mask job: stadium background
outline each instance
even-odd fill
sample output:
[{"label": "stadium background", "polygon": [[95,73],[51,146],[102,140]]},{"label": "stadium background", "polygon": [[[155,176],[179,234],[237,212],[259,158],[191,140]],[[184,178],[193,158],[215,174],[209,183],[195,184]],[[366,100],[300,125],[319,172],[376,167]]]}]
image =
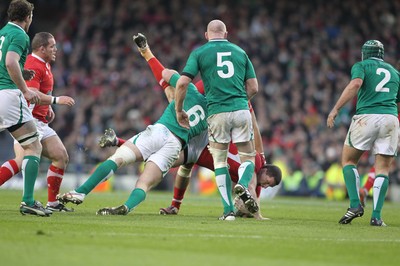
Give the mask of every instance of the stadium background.
[{"label": "stadium background", "polygon": [[[131,37],[139,31],[145,34],[154,53],[166,67],[181,71],[191,50],[205,42],[204,35],[206,24],[213,18],[221,19],[227,24],[229,40],[239,45],[246,51],[253,62],[259,81],[259,92],[253,103],[262,135],[267,161],[279,164],[284,171],[284,187],[280,191],[287,194],[343,198],[344,185],[340,167],[341,148],[354,108],[354,102],[343,108],[338,119],[338,125],[333,131],[326,128],[326,118],[329,111],[349,80],[351,66],[361,58],[360,47],[367,39],[379,39],[385,46],[385,60],[395,66],[399,58],[400,44],[400,22],[397,15],[400,11],[400,1],[327,1],[319,0],[298,2],[286,0],[218,1],[214,0],[174,1],[50,0],[31,0],[35,4],[34,17],[29,33],[31,39],[36,32],[49,31],[54,35],[58,44],[57,58],[53,66],[55,81],[55,95],[68,95],[75,98],[77,104],[72,108],[53,106],[57,117],[51,125],[58,133],[68,150],[71,161],[67,170],[75,182],[80,182],[95,165],[108,157],[114,149],[101,150],[97,145],[97,140],[106,128],[111,127],[124,139],[132,136],[157,120],[168,102],[144,60],[136,50]],[[0,135],[0,162],[13,157],[12,139],[3,131]],[[390,179],[392,191],[400,181],[398,158]],[[374,159],[365,155],[360,164],[360,174],[366,174]],[[0,22],[2,27],[6,22],[6,12],[9,1],[0,1]],[[140,164],[121,170],[121,174],[131,177],[140,173]],[[158,188],[170,188],[173,180],[170,175]],[[44,177],[49,162],[43,160],[40,178]],[[131,188],[129,177],[121,187]],[[342,193],[336,194],[328,188],[337,189]]]}]

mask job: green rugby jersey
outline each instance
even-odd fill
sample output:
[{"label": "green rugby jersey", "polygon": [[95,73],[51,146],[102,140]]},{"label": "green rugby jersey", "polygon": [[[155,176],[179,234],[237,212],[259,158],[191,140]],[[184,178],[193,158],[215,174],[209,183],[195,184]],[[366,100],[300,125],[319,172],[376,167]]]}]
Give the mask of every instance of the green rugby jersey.
[{"label": "green rugby jersey", "polygon": [[351,79],[359,78],[363,80],[363,83],[358,92],[358,96],[356,110],[356,114],[392,114],[398,116],[397,103],[400,100],[399,95],[400,80],[399,73],[394,67],[380,59],[376,58],[368,58],[368,59],[355,63],[352,68],[351,73]]},{"label": "green rugby jersey", "polygon": [[[156,123],[162,124],[166,126],[170,131],[180,138],[186,143],[193,137],[198,135],[205,130],[207,130],[207,102],[204,96],[198,92],[197,88],[191,83],[190,83],[187,90],[187,94],[184,101],[183,110],[188,114],[189,118],[190,129],[189,130],[180,126],[178,122],[176,117],[175,106],[175,101],[173,101],[168,105],[163,114],[160,118]],[[180,75],[174,74],[171,78],[169,82],[171,86],[175,87]]]},{"label": "green rugby jersey", "polygon": [[19,26],[9,21],[0,31],[0,90],[5,89],[18,89],[15,83],[11,79],[8,73],[5,63],[6,55],[8,51],[13,51],[20,55],[20,59],[19,62],[21,70],[22,71],[28,54],[30,45],[30,41],[29,37],[24,30]]},{"label": "green rugby jersey", "polygon": [[202,46],[192,51],[184,68],[182,74],[187,76],[193,79],[200,71],[204,85],[205,93],[207,101],[208,115],[225,112],[230,112],[240,110],[249,110],[247,95],[245,85],[247,79],[256,77],[253,66],[245,51],[238,46],[224,39],[211,40]]}]

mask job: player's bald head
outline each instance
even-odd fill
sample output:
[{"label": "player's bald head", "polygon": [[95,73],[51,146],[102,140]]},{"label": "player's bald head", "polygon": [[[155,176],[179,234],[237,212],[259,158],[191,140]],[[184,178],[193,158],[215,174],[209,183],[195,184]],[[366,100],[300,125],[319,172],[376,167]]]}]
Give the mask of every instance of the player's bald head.
[{"label": "player's bald head", "polygon": [[220,20],[213,20],[208,24],[207,29],[208,32],[221,33],[225,33],[226,31],[226,27],[224,23]]},{"label": "player's bald head", "polygon": [[210,21],[207,27],[206,37],[208,40],[213,39],[221,38],[225,38],[227,37],[227,33],[226,26],[221,20],[214,20]]}]

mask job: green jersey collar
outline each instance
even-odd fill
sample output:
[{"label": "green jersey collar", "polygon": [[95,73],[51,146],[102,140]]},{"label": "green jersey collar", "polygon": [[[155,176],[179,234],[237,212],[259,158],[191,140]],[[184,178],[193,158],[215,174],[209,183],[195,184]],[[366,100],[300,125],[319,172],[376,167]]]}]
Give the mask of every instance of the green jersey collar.
[{"label": "green jersey collar", "polygon": [[12,22],[8,22],[8,24],[15,26],[19,28],[25,33],[25,30],[20,26]]}]

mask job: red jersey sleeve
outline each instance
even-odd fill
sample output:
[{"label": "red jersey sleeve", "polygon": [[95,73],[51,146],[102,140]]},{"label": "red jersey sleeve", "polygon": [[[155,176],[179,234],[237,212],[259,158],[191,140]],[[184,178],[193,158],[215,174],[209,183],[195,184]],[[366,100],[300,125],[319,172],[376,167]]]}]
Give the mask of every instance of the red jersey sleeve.
[{"label": "red jersey sleeve", "polygon": [[205,93],[204,88],[204,84],[202,80],[197,81],[195,84],[194,84],[199,92],[204,95]]}]

